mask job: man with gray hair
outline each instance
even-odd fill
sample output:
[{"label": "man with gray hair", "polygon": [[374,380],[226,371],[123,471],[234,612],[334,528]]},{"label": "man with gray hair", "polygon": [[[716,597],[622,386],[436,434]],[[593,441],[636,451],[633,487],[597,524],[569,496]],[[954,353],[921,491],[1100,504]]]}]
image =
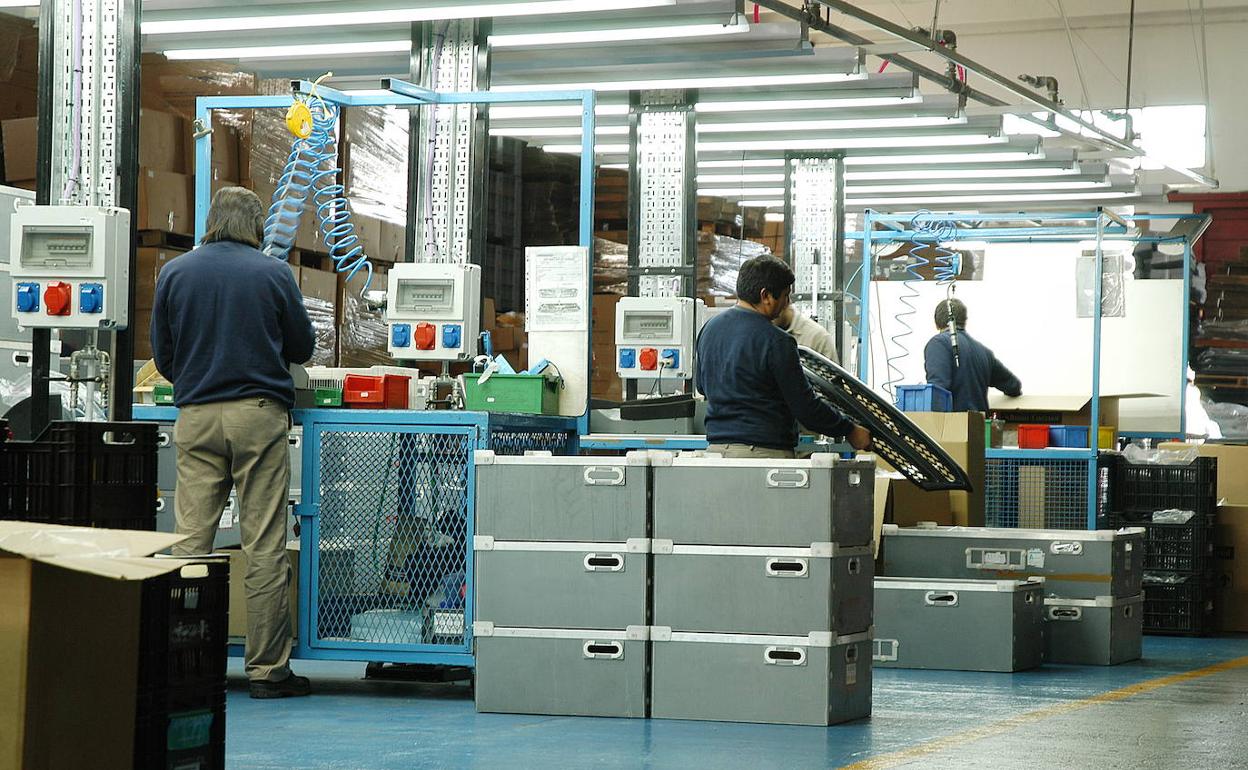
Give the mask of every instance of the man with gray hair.
[{"label": "man with gray hair", "polygon": [[227,186],[213,196],[202,245],[168,264],[159,275],[152,314],[151,341],[158,370],[173,383],[178,414],[174,439],[177,450],[176,527],[187,538],[173,548],[175,556],[211,553],[218,524],[232,486],[237,489],[242,547],[247,557],[245,584],[247,607],[246,671],[253,699],[308,695],[309,681],[291,672],[288,588],[291,577],[286,548],[286,516],[290,471],[287,439],[295,391],[288,365],[309,360],[316,340],[300,291],[287,264],[259,252],[263,235],[264,207],[253,191]]}]

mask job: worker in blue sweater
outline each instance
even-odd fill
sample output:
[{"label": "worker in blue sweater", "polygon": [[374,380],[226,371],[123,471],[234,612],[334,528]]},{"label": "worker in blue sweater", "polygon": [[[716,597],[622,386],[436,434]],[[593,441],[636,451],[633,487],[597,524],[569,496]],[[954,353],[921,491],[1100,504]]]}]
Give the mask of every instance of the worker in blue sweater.
[{"label": "worker in blue sweater", "polygon": [[740,266],[736,289],[738,304],[708,321],[698,337],[696,386],[707,399],[706,430],[710,451],[734,458],[794,458],[798,437],[798,424],[817,434],[846,438],[855,449],[864,450],[870,446],[870,433],[816,395],[804,375],[794,339],[773,324],[789,304],[795,276],[787,264],[772,255],[752,258]]},{"label": "worker in blue sweater", "polygon": [[987,392],[990,386],[1012,397],[1021,396],[1021,381],[997,359],[990,349],[971,337],[965,330],[968,309],[960,300],[951,297],[937,304],[933,319],[939,332],[930,339],[925,348],[925,365],[927,382],[944,388],[952,393],[952,412],[974,411],[987,412],[989,408]]},{"label": "worker in blue sweater", "polygon": [[291,638],[288,599],[290,570],[286,547],[286,518],[290,473],[288,439],[295,387],[287,366],[309,360],[316,340],[299,289],[286,263],[260,253],[265,210],[257,195],[241,187],[225,187],[215,194],[208,213],[206,233],[200,247],[170,262],[159,274],[152,313],[151,340],[157,369],[173,383],[178,414],[173,438],[177,449],[176,531],[187,538],[173,547],[174,555],[209,554],[231,487],[238,489],[240,540],[248,561],[244,582],[247,606],[246,670],[253,699],[308,695],[310,683],[290,670]]}]

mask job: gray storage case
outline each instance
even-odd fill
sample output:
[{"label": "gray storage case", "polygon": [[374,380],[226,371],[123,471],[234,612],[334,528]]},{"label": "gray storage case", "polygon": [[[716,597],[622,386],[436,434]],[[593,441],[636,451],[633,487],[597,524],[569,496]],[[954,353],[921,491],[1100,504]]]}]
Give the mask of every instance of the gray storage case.
[{"label": "gray storage case", "polygon": [[641,538],[618,543],[544,542],[506,542],[479,535],[474,537],[474,578],[475,618],[505,627],[619,629],[634,625],[647,625],[647,594],[650,540]]},{"label": "gray storage case", "polygon": [[1120,598],[1105,596],[1087,600],[1049,598],[1045,600],[1046,644],[1046,658],[1047,662],[1092,665],[1113,665],[1140,659],[1142,652],[1143,618],[1144,595],[1140,594],[1134,597]]},{"label": "gray storage case", "polygon": [[873,556],[870,546],[844,548],[832,543],[816,543],[807,548],[673,545],[670,541],[654,540],[654,624],[679,631],[803,636],[815,630],[846,635],[862,632],[871,626]]},{"label": "gray storage case", "polygon": [[648,537],[649,455],[644,452],[631,452],[625,458],[610,457],[552,456],[548,453],[533,453],[520,456],[499,456],[490,450],[475,451],[476,480],[475,533],[509,541],[540,541],[623,542],[629,539]]},{"label": "gray storage case", "polygon": [[846,546],[867,544],[872,541],[874,480],[874,462],[867,460],[844,460],[823,452],[807,460],[725,459],[717,456],[678,456],[665,452],[653,452],[654,471],[654,537],[680,544],[782,546],[806,547],[815,542],[835,542]]},{"label": "gray storage case", "polygon": [[661,718],[813,725],[829,725],[870,716],[871,706],[870,632],[839,638],[827,632],[800,636],[782,636],[681,633],[662,627],[652,627],[651,716]]},{"label": "gray storage case", "polygon": [[1044,654],[1043,581],[875,578],[875,616],[874,665],[881,667],[1006,672],[1025,670],[1042,664]]},{"label": "gray storage case", "polygon": [[900,528],[895,525],[883,525],[883,574],[890,577],[954,578],[965,579],[1023,579],[1033,576],[1045,577],[1045,594],[1080,599],[1108,595],[1127,598],[1142,592],[1144,530],[1140,528],[1096,531],[961,527]]},{"label": "gray storage case", "polygon": [[476,664],[475,699],[477,711],[608,717],[646,717],[648,627],[636,626],[621,630],[502,628],[478,620],[473,625]]}]

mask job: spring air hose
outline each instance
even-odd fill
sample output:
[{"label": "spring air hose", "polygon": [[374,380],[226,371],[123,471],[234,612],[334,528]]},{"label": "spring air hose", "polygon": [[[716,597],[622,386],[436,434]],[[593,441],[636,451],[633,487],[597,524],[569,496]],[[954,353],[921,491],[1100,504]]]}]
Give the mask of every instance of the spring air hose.
[{"label": "spring air hose", "polygon": [[[961,269],[961,258],[959,253],[942,245],[942,241],[951,240],[956,234],[956,223],[940,219],[930,211],[920,209],[910,220],[914,246],[908,252],[909,258],[906,269],[905,292],[898,298],[904,309],[894,315],[894,319],[902,330],[888,338],[896,346],[895,353],[886,356],[888,378],[882,386],[891,397],[895,386],[904,379],[904,373],[897,363],[910,355],[904,341],[913,334],[910,318],[916,314],[915,300],[920,294],[917,284],[925,280],[919,270],[931,263],[937,284],[947,287],[945,302],[952,299],[955,281]],[[950,312],[955,365],[959,364],[956,329]],[[933,260],[923,256],[924,252],[932,254]]]},{"label": "spring air hose", "polygon": [[365,279],[360,291],[364,293],[370,285],[373,271],[353,224],[344,186],[338,182],[337,152],[334,134],[339,114],[339,108],[318,98],[305,103],[311,116],[310,132],[305,138],[296,134],[287,162],[279,179],[264,227],[264,253],[285,261],[294,242],[301,215],[311,200],[318,222],[320,234],[337,272],[346,273],[348,282],[361,270],[365,270]]}]

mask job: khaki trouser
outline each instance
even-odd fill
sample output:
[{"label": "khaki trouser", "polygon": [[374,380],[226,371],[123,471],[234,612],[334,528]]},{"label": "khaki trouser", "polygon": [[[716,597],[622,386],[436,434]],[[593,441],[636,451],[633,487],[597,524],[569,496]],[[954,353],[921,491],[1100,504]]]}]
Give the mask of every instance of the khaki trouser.
[{"label": "khaki trouser", "polygon": [[795,457],[795,450],[781,450],[744,444],[712,444],[708,446],[707,452],[722,454],[724,458],[783,459],[791,459]]},{"label": "khaki trouser", "polygon": [[249,561],[244,581],[247,607],[246,674],[253,681],[281,681],[290,674],[289,661],[292,643],[289,622],[288,584],[291,577],[286,548],[286,519],[290,469],[287,438],[291,422],[286,405],[270,398],[255,398],[180,407],[173,438],[177,449],[176,531],[188,538],[172,548],[175,556],[211,553],[217,527],[232,486],[237,489],[241,543]]}]

